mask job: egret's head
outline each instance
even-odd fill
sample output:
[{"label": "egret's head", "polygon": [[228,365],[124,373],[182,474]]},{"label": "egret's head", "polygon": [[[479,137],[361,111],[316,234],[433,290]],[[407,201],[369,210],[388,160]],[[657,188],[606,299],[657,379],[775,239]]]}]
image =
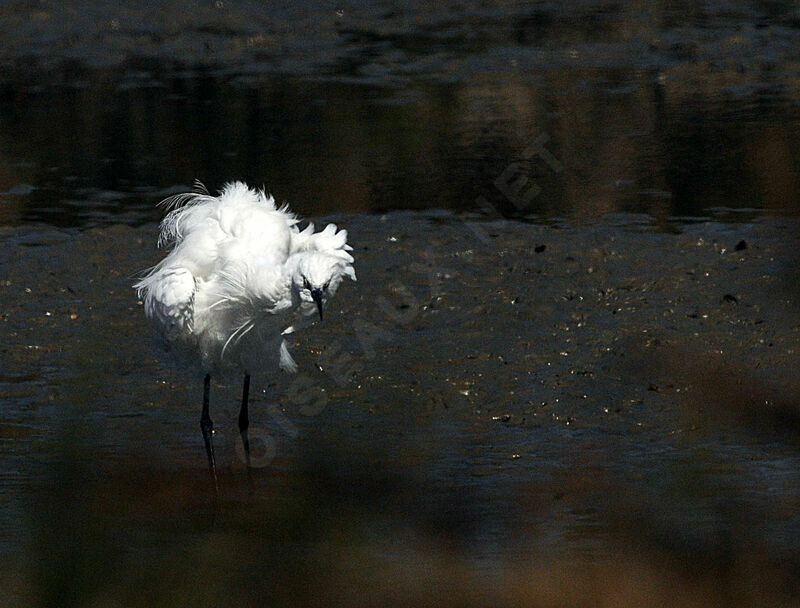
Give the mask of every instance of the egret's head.
[{"label": "egret's head", "polygon": [[344,277],[357,280],[351,262],[340,256],[317,252],[298,254],[299,259],[297,267],[292,279],[294,287],[302,303],[315,303],[321,320],[323,315],[323,304],[335,293]]}]

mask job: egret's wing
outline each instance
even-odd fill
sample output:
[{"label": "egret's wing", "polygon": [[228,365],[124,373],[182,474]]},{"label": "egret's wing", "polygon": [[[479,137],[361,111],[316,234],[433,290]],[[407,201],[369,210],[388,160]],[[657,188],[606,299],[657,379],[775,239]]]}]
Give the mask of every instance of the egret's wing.
[{"label": "egret's wing", "polygon": [[157,321],[169,338],[193,333],[194,299],[196,288],[196,283],[194,277],[190,271],[184,268],[173,268],[160,269],[144,279],[136,286],[143,300],[146,316]]}]

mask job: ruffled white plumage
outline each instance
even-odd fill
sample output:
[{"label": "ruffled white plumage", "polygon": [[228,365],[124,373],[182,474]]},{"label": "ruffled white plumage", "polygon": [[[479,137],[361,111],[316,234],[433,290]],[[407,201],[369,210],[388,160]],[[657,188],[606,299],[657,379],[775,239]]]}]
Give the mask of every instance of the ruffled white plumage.
[{"label": "ruffled white plumage", "polygon": [[234,182],[226,185],[216,198],[205,191],[175,195],[161,203],[170,210],[161,224],[159,245],[170,249],[170,253],[134,286],[143,301],[146,315],[157,322],[171,342],[188,347],[199,354],[207,371],[240,370],[256,373],[278,367],[290,372],[298,369],[282,336],[304,325],[303,318],[312,315],[315,309],[309,295],[303,292],[302,281],[315,280],[325,286],[325,301],[334,294],[343,278],[356,279],[346,231],[331,224],[315,234],[313,223],[299,231],[298,218],[285,207],[277,207],[273,198],[240,182]]}]

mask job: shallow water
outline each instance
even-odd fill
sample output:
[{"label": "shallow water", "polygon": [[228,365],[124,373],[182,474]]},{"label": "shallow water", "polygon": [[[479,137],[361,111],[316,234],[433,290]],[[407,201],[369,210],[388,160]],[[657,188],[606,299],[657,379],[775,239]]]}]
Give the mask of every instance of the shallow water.
[{"label": "shallow water", "polygon": [[[367,604],[516,605],[566,597],[574,605],[643,605],[642,598],[662,597],[667,605],[764,605],[797,601],[800,539],[797,438],[798,266],[798,13],[790,3],[705,3],[702,7],[527,4],[427,5],[411,8],[304,5],[285,12],[258,4],[217,2],[204,7],[28,6],[5,11],[0,68],[0,396],[0,552],[9,564],[0,579],[19,605],[265,604]],[[323,322],[298,335],[293,348],[301,373],[258,381],[251,409],[255,470],[251,492],[237,445],[238,386],[214,384],[211,397],[222,483],[219,500],[210,493],[198,425],[202,378],[176,362],[154,335],[130,286],[140,271],[156,262],[157,200],[191,185],[198,177],[214,188],[234,177],[265,185],[302,215],[348,228],[360,281],[343,286]]]}]

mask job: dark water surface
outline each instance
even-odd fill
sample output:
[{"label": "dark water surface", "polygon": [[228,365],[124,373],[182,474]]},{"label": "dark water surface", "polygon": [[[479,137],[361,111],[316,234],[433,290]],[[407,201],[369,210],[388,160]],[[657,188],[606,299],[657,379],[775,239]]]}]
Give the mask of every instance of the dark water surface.
[{"label": "dark water surface", "polygon": [[438,4],[401,8],[307,3],[286,11],[256,3],[210,3],[201,9],[179,3],[142,8],[104,4],[9,9],[0,29],[5,44],[0,56],[0,188],[4,223],[39,221],[65,226],[156,221],[153,203],[164,194],[202,178],[212,189],[235,177],[267,186],[280,199],[290,200],[304,214],[438,208],[473,210],[488,206],[505,214],[586,217],[617,211],[648,213],[657,216],[702,215],[715,208],[796,210],[799,192],[800,88],[798,79],[800,19],[792,2],[645,3],[627,6],[593,2],[559,4]]},{"label": "dark water surface", "polygon": [[[800,574],[800,425],[798,255],[800,184],[800,11],[789,2],[630,3],[424,3],[411,6],[308,2],[286,9],[226,1],[203,4],[21,3],[0,9],[0,394],[0,552],[6,564],[0,579],[12,605],[599,605],[797,605]],[[265,186],[301,215],[333,220],[349,230],[360,281],[342,288],[323,323],[310,327],[293,346],[301,373],[259,383],[250,409],[256,468],[249,491],[236,433],[237,386],[213,385],[212,404],[221,473],[220,499],[210,493],[199,429],[201,378],[164,351],[130,287],[137,273],[156,262],[157,201],[198,179],[214,188],[233,178]]]}]

